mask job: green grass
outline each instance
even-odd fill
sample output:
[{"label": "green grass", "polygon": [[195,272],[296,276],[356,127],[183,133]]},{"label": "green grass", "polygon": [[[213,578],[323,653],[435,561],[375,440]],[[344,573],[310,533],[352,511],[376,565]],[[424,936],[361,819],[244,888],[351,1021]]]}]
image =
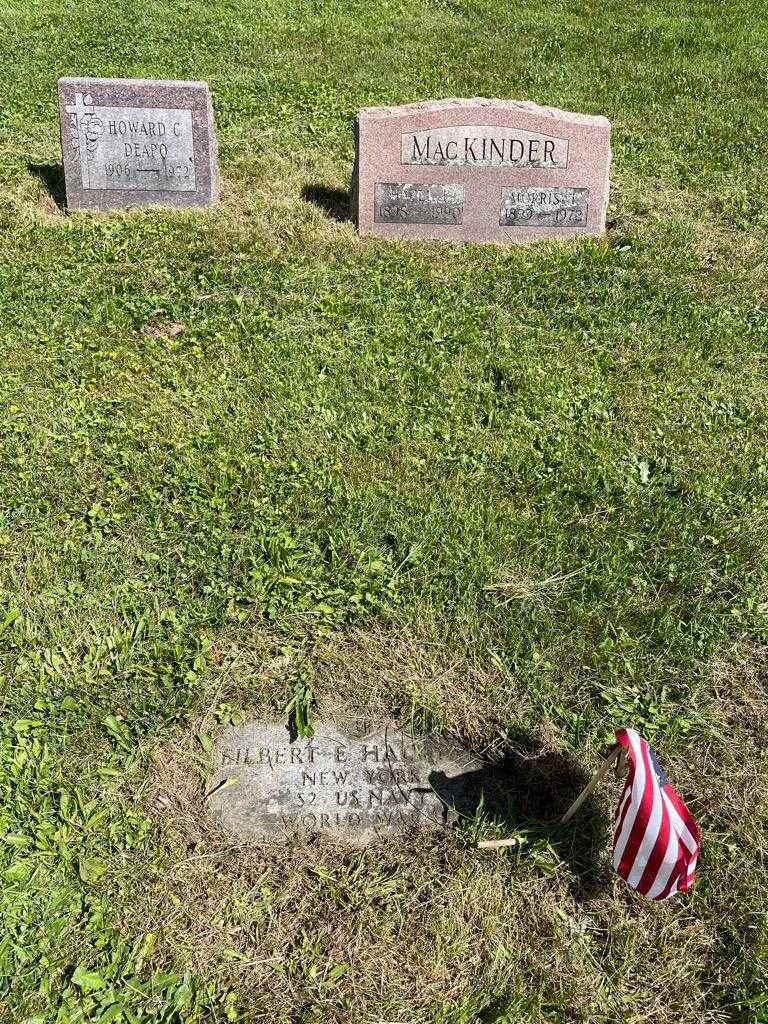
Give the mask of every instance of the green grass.
[{"label": "green grass", "polygon": [[[441,1024],[646,1021],[720,1024],[768,1021],[766,680],[768,676],[768,295],[766,167],[768,15],[756,0],[654,4],[417,0],[407,3],[243,2],[6,0],[0,18],[0,311],[2,450],[0,474],[0,1020],[140,1024],[240,1021]],[[500,95],[608,115],[614,124],[610,228],[606,239],[505,249],[364,241],[307,196],[347,188],[352,156],[351,119],[357,107],[455,95]],[[314,693],[318,714],[352,706],[446,727],[476,746],[519,752],[513,820],[482,820],[446,837],[352,854],[320,842],[263,851],[218,833],[198,811],[208,757],[198,739],[239,714],[281,714],[296,693]],[[204,78],[212,87],[221,151],[222,203],[212,212],[62,216],[47,188],[59,158],[54,81],[62,74]],[[632,724],[652,740],[705,835],[699,879],[692,895],[649,906],[606,870],[612,785],[566,830],[546,827],[617,727]],[[492,856],[474,848],[476,833],[520,835],[519,852]]]}]

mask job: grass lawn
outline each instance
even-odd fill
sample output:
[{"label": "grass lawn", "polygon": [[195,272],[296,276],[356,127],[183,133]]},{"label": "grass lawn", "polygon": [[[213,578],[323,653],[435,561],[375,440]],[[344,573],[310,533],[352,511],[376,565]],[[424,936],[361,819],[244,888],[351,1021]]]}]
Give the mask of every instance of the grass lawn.
[{"label": "grass lawn", "polygon": [[[448,0],[253,0],[5,0],[0,17],[0,425],[0,1020],[32,1024],[211,1024],[215,1022],[471,1024],[768,1022],[767,824],[768,532],[767,11],[757,0],[671,2]],[[357,107],[456,95],[522,98],[612,118],[614,155],[608,237],[510,248],[360,241],[344,212],[352,157],[351,121]],[[262,849],[220,832],[199,812],[211,735],[240,715],[276,715],[305,687],[322,715],[340,707],[445,728],[480,750],[512,757],[517,767],[509,819],[484,816],[445,836],[351,853],[323,841]],[[62,74],[207,79],[212,89],[220,147],[223,200],[210,212],[64,216],[55,201],[59,155],[55,81]],[[546,825],[571,799],[617,726],[643,732],[701,825],[704,853],[694,893],[657,906],[635,896],[608,868],[609,827],[618,788],[610,782],[568,827]],[[476,837],[520,836],[517,853],[478,852]]]}]

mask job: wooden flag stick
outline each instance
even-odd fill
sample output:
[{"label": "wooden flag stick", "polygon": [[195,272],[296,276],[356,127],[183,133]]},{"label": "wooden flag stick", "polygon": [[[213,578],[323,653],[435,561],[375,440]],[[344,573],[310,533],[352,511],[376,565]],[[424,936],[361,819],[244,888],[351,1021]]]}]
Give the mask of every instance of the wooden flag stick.
[{"label": "wooden flag stick", "polygon": [[610,751],[608,756],[596,773],[593,775],[590,781],[562,817],[561,824],[567,823],[573,816],[589,795],[593,792],[597,785],[608,772],[611,766],[620,756],[624,749],[621,745],[617,744]]},{"label": "wooden flag stick", "polygon": [[503,839],[479,841],[477,845],[481,849],[493,849],[507,847],[517,845],[520,840],[511,837]]}]

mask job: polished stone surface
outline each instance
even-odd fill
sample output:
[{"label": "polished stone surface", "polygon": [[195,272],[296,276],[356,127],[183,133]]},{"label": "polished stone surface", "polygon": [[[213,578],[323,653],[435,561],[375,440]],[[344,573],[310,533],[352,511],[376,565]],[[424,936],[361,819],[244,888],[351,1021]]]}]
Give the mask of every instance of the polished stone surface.
[{"label": "polished stone surface", "polygon": [[375,187],[375,219],[377,223],[448,224],[461,224],[464,206],[464,187],[449,184],[425,186],[407,183],[377,183]]}]

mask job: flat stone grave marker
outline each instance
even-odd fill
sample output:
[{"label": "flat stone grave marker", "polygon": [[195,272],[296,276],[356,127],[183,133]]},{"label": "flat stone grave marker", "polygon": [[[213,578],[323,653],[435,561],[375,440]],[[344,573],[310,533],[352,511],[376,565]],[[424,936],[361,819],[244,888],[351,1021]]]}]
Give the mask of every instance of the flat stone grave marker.
[{"label": "flat stone grave marker", "polygon": [[527,102],[475,98],[439,100],[393,107],[362,108],[355,123],[356,155],[352,187],[352,204],[360,234],[396,238],[420,238],[483,242],[529,242],[535,239],[604,233],[609,190],[610,123],[605,117],[568,112]]},{"label": "flat stone grave marker", "polygon": [[206,82],[62,77],[58,83],[59,114],[67,209],[109,209],[152,206],[195,207],[212,205],[218,197],[217,149],[210,92]]},{"label": "flat stone grave marker", "polygon": [[315,725],[313,739],[291,739],[285,725],[258,721],[224,729],[214,747],[215,770],[208,784],[207,808],[220,824],[236,834],[274,842],[286,841],[298,833],[324,833],[350,845],[363,846],[389,835],[443,828],[475,810],[485,765],[457,743],[442,737],[418,737],[391,724],[370,729],[364,724],[345,726],[326,720]]}]

